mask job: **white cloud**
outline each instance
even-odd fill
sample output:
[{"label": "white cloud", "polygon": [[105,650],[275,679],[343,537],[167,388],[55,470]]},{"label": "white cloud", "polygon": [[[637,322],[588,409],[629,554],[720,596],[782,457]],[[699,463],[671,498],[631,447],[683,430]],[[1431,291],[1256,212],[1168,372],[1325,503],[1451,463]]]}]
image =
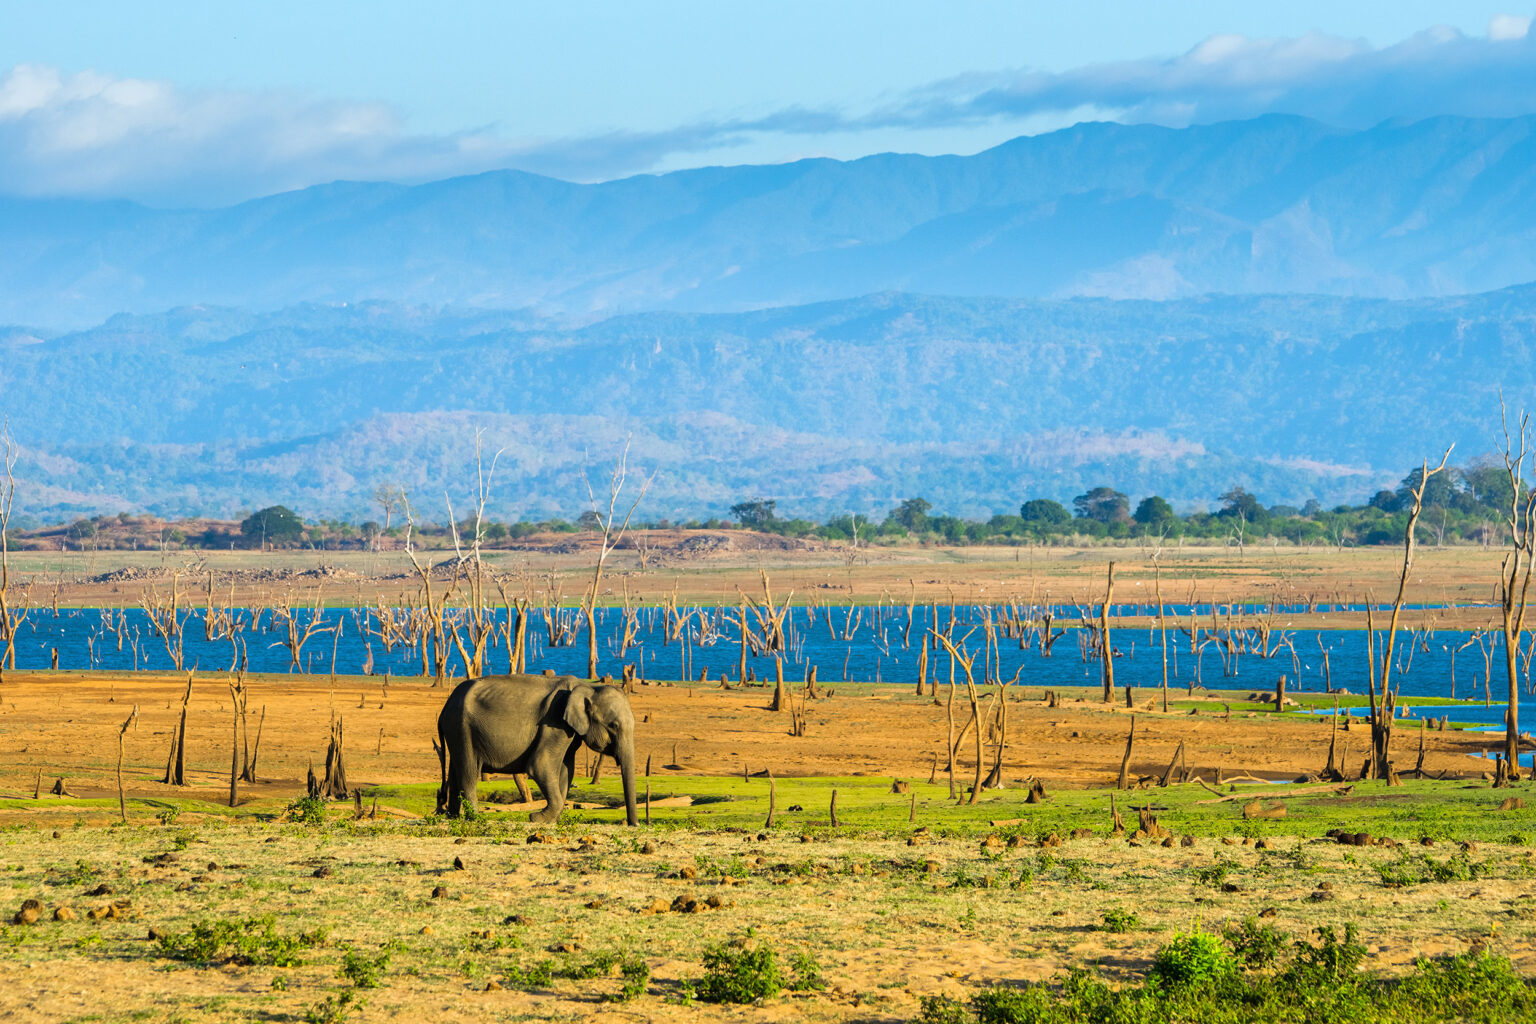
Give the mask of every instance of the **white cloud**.
[{"label": "white cloud", "polygon": [[1528,35],[1532,17],[1507,14],[1497,14],[1490,21],[1487,34],[1489,39],[1495,41],[1509,41],[1523,39]]},{"label": "white cloud", "polygon": [[1179,56],[1086,66],[1062,72],[977,72],[930,84],[863,112],[792,107],[750,117],[702,121],[659,131],[616,132],[572,138],[519,138],[494,125],[450,135],[408,135],[399,114],[385,104],[321,99],[296,93],[187,90],[170,83],[22,65],[0,75],[0,194],[130,197],[166,205],[222,203],[341,178],[414,181],[513,166],[575,180],[596,180],[668,166],[715,162],[743,142],[777,139],[784,159],[834,139],[846,151],[877,135],[885,143],[943,128],[996,130],[996,138],[1063,125],[1084,117],[1179,126],[1279,112],[1308,116],[1343,126],[1364,127],[1389,118],[1417,119],[1442,114],[1499,117],[1536,113],[1536,41],[1527,16],[1501,15],[1491,20],[1486,37],[1470,37],[1448,28],[1432,28],[1389,47],[1315,33],[1275,40],[1228,34],[1214,35]]}]

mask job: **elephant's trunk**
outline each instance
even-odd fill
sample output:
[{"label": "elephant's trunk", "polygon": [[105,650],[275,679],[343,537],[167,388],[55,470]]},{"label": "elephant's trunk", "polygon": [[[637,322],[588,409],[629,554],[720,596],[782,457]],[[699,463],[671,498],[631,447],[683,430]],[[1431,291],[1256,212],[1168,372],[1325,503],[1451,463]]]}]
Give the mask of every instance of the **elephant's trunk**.
[{"label": "elephant's trunk", "polygon": [[634,756],[632,745],[627,745],[619,750],[616,759],[620,770],[627,814],[627,824],[632,827],[638,826],[634,772]]}]

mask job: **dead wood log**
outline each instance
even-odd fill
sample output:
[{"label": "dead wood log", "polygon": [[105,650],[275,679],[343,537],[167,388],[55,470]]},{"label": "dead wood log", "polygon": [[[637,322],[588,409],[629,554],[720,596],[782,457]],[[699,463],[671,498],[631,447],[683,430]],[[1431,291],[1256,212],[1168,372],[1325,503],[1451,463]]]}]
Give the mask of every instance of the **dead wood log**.
[{"label": "dead wood log", "polygon": [[1132,752],[1134,738],[1135,716],[1132,714],[1130,728],[1117,782],[1117,789],[1125,791],[1128,787],[1128,767]]}]

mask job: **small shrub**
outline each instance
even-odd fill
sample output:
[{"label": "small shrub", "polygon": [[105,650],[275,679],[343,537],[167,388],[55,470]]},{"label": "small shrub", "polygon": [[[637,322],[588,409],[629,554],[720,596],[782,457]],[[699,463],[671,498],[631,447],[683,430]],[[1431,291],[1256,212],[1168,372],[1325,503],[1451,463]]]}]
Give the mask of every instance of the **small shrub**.
[{"label": "small shrub", "polygon": [[1157,951],[1150,975],[1163,985],[1173,987],[1204,985],[1233,973],[1236,967],[1232,956],[1217,936],[1199,931],[1197,927],[1191,934],[1176,933],[1172,940]]},{"label": "small shrub", "polygon": [[1102,922],[1098,930],[1111,933],[1127,933],[1139,927],[1140,922],[1135,914],[1116,908],[1104,911]]},{"label": "small shrub", "polygon": [[772,949],[764,946],[749,950],[717,946],[704,953],[705,974],[694,986],[697,998],[705,1002],[746,1004],[778,995],[785,988],[785,980]]},{"label": "small shrub", "polygon": [[1197,880],[1201,883],[1218,889],[1226,880],[1233,865],[1226,861],[1219,861],[1209,867],[1198,870],[1196,874]]},{"label": "small shrub", "polygon": [[791,962],[792,981],[788,986],[791,991],[820,991],[828,986],[822,974],[820,966],[814,956],[801,950],[795,954]]},{"label": "small shrub", "polygon": [[188,934],[165,934],[158,939],[161,952],[170,958],[202,965],[219,963],[287,967],[302,965],[301,951],[324,944],[326,931],[302,932],[287,935],[277,932],[272,914],[239,921],[207,921],[194,923]]},{"label": "small shrub", "polygon": [[981,1024],[1032,1024],[1043,1019],[1050,1013],[1050,997],[1048,993],[1033,987],[1018,989],[994,987],[982,991],[971,999],[970,1004],[975,1020]]},{"label": "small shrub", "polygon": [[312,827],[323,826],[326,821],[326,814],[324,802],[316,797],[305,796],[295,800],[286,806],[284,813],[289,819],[297,823]]},{"label": "small shrub", "polygon": [[1249,969],[1262,969],[1275,964],[1287,946],[1287,938],[1271,924],[1260,924],[1256,918],[1248,917],[1239,925],[1228,925],[1223,931],[1223,937],[1242,966]]},{"label": "small shrub", "polygon": [[526,968],[516,965],[508,966],[503,973],[508,987],[520,989],[540,988],[547,987],[554,979],[554,963],[546,958]]},{"label": "small shrub", "polygon": [[1304,941],[1295,942],[1296,957],[1287,972],[1291,979],[1304,982],[1314,980],[1336,983],[1353,977],[1369,952],[1358,940],[1358,929],[1355,923],[1348,922],[1341,942],[1332,926],[1320,926],[1314,930],[1320,941],[1316,946]]},{"label": "small shrub", "polygon": [[960,1001],[942,995],[922,996],[920,1013],[918,1018],[919,1024],[974,1024],[976,1019]]},{"label": "small shrub", "polygon": [[308,1024],[344,1024],[351,1012],[363,1008],[364,1002],[355,995],[355,990],[347,989],[334,996],[327,996],[324,1001],[306,1008],[303,1019]]},{"label": "small shrub", "polygon": [[608,997],[609,1001],[618,1002],[628,1002],[645,994],[650,976],[650,968],[644,960],[637,957],[624,959],[620,967],[620,973],[624,980],[620,990],[617,994]]},{"label": "small shrub", "polygon": [[390,949],[386,948],[375,956],[350,947],[343,952],[343,961],[337,972],[338,976],[348,979],[355,988],[364,989],[378,988],[390,961]]}]

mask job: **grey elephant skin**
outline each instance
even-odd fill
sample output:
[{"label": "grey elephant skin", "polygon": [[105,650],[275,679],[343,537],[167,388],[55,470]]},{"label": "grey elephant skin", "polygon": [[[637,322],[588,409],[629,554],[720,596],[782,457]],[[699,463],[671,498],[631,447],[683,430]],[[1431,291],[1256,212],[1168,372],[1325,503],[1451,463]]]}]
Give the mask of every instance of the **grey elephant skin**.
[{"label": "grey elephant skin", "polygon": [[469,679],[457,684],[437,718],[443,783],[438,803],[451,816],[459,816],[463,802],[473,811],[477,806],[477,785],[481,772],[530,775],[542,791],[547,807],[530,815],[533,822],[555,821],[563,810],[574,772],[576,750],[582,743],[614,760],[621,774],[629,826],[637,825],[634,779],[634,718],[626,695],[617,687],[568,676],[509,675]]}]

